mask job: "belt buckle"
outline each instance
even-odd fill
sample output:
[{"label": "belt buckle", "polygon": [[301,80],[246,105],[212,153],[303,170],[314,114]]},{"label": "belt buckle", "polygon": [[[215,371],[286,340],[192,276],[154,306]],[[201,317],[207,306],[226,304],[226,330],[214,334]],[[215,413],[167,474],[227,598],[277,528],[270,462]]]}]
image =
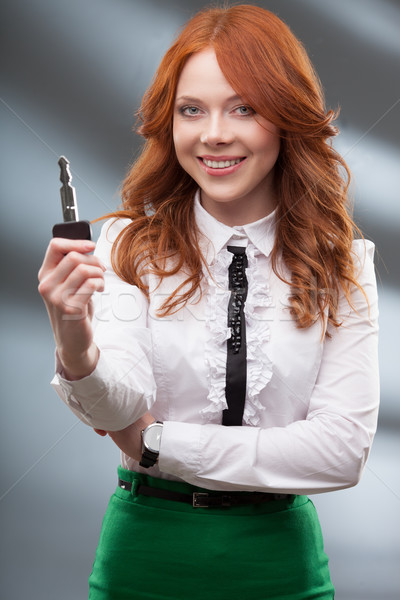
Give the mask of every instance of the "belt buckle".
[{"label": "belt buckle", "polygon": [[229,507],[233,505],[229,494],[215,495],[203,492],[193,492],[193,508],[225,507]]},{"label": "belt buckle", "polygon": [[209,501],[208,503],[209,498],[209,494],[207,493],[195,492],[193,494],[193,507],[196,508],[200,508],[198,507],[204,508],[208,508],[209,506]]}]

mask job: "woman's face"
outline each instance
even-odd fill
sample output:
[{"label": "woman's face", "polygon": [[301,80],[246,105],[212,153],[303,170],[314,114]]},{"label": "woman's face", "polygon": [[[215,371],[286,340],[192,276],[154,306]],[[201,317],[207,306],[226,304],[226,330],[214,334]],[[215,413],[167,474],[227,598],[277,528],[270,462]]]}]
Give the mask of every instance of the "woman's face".
[{"label": "woman's face", "polygon": [[185,64],[177,85],[173,124],[173,139],[178,160],[182,167],[197,183],[201,190],[201,200],[204,208],[219,220],[229,225],[239,225],[254,221],[268,214],[275,208],[273,189],[273,170],[280,150],[280,141],[277,128],[265,119],[255,114],[251,107],[247,106],[231,87],[220,69],[213,49],[207,49],[191,56]]}]

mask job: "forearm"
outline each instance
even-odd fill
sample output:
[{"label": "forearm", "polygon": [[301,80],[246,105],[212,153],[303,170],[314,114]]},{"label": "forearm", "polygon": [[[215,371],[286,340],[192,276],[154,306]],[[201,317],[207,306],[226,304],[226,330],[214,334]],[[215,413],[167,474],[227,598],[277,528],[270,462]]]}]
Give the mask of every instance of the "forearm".
[{"label": "forearm", "polygon": [[99,350],[96,344],[93,342],[87,350],[80,354],[74,353],[72,354],[64,353],[58,347],[57,351],[62,367],[63,376],[70,381],[75,381],[88,376],[95,370],[99,357]]},{"label": "forearm", "polygon": [[264,429],[253,427],[227,427],[211,424],[206,425],[171,422],[164,422],[160,452],[159,467],[162,472],[183,479],[193,485],[218,490],[257,491],[264,492],[312,494],[342,489],[355,485],[359,480],[372,440],[370,433],[355,423],[345,422],[339,417],[326,417],[300,421],[285,427],[273,427]]},{"label": "forearm", "polygon": [[[132,360],[129,356],[117,355],[101,350],[98,362],[93,372],[88,376],[73,381],[65,379],[61,363],[56,355],[56,374],[52,381],[52,385],[60,398],[74,413],[78,418],[91,427],[108,431],[119,431],[143,417],[150,409],[154,402],[156,388],[152,375],[141,349],[137,348],[136,359]],[[131,367],[136,364],[136,368]]]}]

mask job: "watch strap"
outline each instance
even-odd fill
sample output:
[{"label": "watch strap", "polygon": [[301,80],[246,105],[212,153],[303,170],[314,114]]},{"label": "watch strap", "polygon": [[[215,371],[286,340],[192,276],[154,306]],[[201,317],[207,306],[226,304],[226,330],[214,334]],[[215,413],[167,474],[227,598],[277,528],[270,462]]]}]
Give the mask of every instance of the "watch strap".
[{"label": "watch strap", "polygon": [[140,466],[147,468],[151,467],[155,465],[158,459],[159,455],[159,453],[154,453],[147,449],[146,448],[143,452],[141,459],[139,463]]}]

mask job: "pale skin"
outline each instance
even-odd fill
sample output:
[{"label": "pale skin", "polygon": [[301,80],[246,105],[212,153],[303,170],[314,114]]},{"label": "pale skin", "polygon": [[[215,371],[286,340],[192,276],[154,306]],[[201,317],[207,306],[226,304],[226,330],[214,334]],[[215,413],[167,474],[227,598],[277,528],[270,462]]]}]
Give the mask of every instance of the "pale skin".
[{"label": "pale skin", "polygon": [[[207,211],[220,221],[228,225],[241,225],[255,221],[269,214],[276,206],[273,188],[273,169],[280,150],[279,134],[276,128],[245,105],[228,83],[220,69],[213,50],[208,48],[188,58],[177,85],[173,129],[175,150],[180,164],[198,184],[201,190],[201,201]],[[94,242],[54,238],[49,245],[39,275],[39,291],[45,303],[54,335],[58,355],[63,367],[64,376],[70,380],[78,380],[91,374],[96,367],[100,352],[93,340],[92,325],[92,293],[104,291],[104,267],[96,256],[91,254],[95,247]],[[155,420],[149,412],[121,431],[94,430],[101,435],[109,435],[124,453],[138,461],[142,454],[141,431]],[[230,163],[224,169],[213,167],[213,161]]]},{"label": "pale skin", "polygon": [[280,139],[277,127],[256,113],[232,88],[221,71],[214,50],[207,48],[189,57],[183,69],[177,86],[173,122],[173,136],[176,155],[182,167],[197,183],[201,191],[201,202],[205,209],[218,220],[229,226],[242,225],[259,220],[273,211],[276,205],[273,182],[274,178],[274,167],[280,151]]}]

